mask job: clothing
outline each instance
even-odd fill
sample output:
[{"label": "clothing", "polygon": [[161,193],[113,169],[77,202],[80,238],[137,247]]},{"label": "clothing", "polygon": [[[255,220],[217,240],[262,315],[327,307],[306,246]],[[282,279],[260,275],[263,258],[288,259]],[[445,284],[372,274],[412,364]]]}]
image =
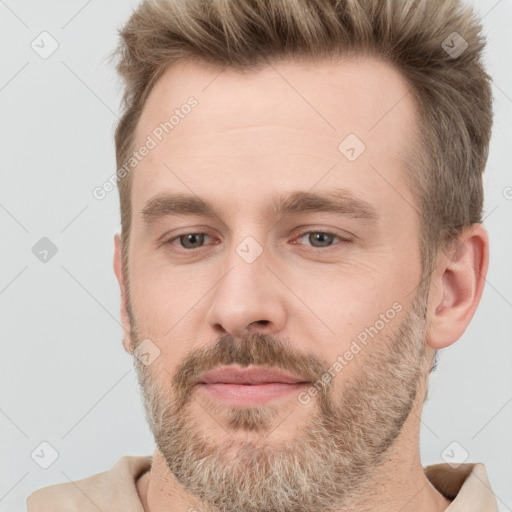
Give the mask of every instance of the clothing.
[{"label": "clothing", "polygon": [[[136,486],[137,479],[151,467],[152,456],[123,456],[110,470],[73,482],[67,482],[53,485],[34,491],[27,499],[28,512],[97,512],[101,510],[105,512],[144,512]],[[424,468],[426,476],[438,491],[452,501],[445,512],[498,512],[496,499],[490,488],[485,466],[481,463],[473,464],[465,463],[455,469],[447,464],[437,464]]]}]

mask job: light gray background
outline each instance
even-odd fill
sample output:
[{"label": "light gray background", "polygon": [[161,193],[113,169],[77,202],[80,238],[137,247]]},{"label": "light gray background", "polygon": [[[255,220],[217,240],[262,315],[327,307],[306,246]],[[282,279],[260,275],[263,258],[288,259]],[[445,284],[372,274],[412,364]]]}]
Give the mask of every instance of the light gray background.
[{"label": "light gray background", "polygon": [[[153,442],[145,422],[130,359],[121,346],[122,330],[119,324],[119,289],[112,269],[113,235],[119,228],[117,190],[99,202],[91,193],[115,172],[113,136],[120,98],[119,84],[105,57],[116,46],[117,30],[126,21],[137,0],[0,1],[0,42],[1,166],[0,211],[3,258],[0,267],[0,300],[2,309],[0,369],[0,465],[0,511],[25,510],[26,496],[35,488],[78,479],[109,469],[122,456],[152,454]],[[502,511],[512,510],[512,235],[512,176],[511,172],[512,82],[510,59],[512,48],[512,0],[478,0],[477,10],[483,17],[488,41],[487,66],[495,82],[495,120],[492,144],[486,174],[485,222],[491,241],[490,271],[481,304],[472,323],[458,343],[442,352],[439,368],[431,379],[430,398],[424,414],[421,443],[423,464],[442,462],[442,452],[456,440],[455,451],[467,450],[470,461],[484,461]],[[45,30],[58,42],[58,49],[45,60],[31,48],[31,44]],[[48,469],[42,469],[30,456],[46,440],[60,455]],[[47,237],[57,246],[58,253],[44,264],[31,251],[40,238]]]}]

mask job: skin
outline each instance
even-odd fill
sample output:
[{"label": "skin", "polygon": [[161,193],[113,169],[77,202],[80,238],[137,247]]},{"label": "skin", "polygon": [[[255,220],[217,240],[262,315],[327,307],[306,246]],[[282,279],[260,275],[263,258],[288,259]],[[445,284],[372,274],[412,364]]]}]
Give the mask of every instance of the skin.
[{"label": "skin", "polygon": [[[312,353],[331,364],[350,347],[351,341],[397,302],[404,307],[395,322],[399,322],[410,308],[421,279],[418,215],[412,205],[418,204],[403,176],[407,145],[412,143],[417,124],[415,104],[401,75],[388,64],[370,57],[354,61],[279,62],[245,74],[187,60],[171,65],[156,83],[145,104],[136,134],[136,148],[142,145],[149,134],[193,95],[199,103],[132,171],[132,223],[129,253],[130,298],[121,262],[120,236],[115,236],[114,270],[121,290],[125,351],[132,353],[132,327],[127,309],[128,298],[141,332],[162,350],[152,367],[162,384],[168,384],[180,362],[194,349],[211,345],[223,333],[236,337],[256,332],[287,338],[295,350]],[[468,227],[459,237],[457,255],[441,251],[431,277],[427,311],[428,329],[425,341],[429,363],[436,351],[457,341],[472,318],[481,296],[488,265],[488,235],[481,224]],[[359,500],[358,510],[444,511],[450,503],[425,479],[419,455],[419,426],[428,372],[427,365],[414,406],[388,456]],[[328,213],[313,212],[276,218],[264,214],[271,195],[301,190],[321,193],[334,187],[348,189],[372,205],[379,216],[376,222]],[[145,511],[187,511],[201,503],[174,480],[159,450],[155,450],[152,469],[138,480],[137,487]],[[214,204],[218,216],[169,216],[146,226],[140,214],[147,201],[163,191],[193,194]],[[241,430],[234,434],[241,443],[251,439],[277,447],[293,440],[312,412],[290,397],[279,399],[279,414],[272,434],[264,438]],[[223,435],[221,415],[214,417],[197,402],[190,405],[212,443]],[[337,147],[352,132],[365,143],[366,150],[351,163]],[[252,263],[245,262],[235,250],[248,235],[258,241],[264,252]],[[186,233],[208,233],[203,246],[187,253],[178,239],[168,246],[162,242]],[[334,395],[341,398],[345,381],[357,375],[360,366],[357,356],[334,379]],[[330,248],[314,247],[304,232],[332,232],[351,241],[334,240]],[[393,320],[375,339],[394,329]]]}]

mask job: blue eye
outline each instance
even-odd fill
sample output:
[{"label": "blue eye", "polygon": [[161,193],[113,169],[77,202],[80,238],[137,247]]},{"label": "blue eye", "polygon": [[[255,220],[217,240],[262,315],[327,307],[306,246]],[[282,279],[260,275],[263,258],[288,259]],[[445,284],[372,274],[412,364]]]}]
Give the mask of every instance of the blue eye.
[{"label": "blue eye", "polygon": [[[350,241],[330,232],[318,231],[308,231],[299,236],[298,240],[302,239],[307,236],[307,240],[311,243],[314,248],[320,248],[331,247],[333,244],[333,240],[337,239],[341,241]],[[320,245],[315,245],[317,243]]]}]

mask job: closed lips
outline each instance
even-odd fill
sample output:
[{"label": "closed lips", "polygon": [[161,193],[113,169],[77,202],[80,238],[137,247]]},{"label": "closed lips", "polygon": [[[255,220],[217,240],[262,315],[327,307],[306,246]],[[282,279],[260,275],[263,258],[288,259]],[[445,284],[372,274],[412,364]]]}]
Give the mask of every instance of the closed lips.
[{"label": "closed lips", "polygon": [[227,384],[250,385],[261,385],[273,383],[292,384],[296,384],[309,382],[305,379],[298,377],[276,370],[261,368],[255,368],[239,369],[232,367],[225,367],[212,370],[202,375],[197,381],[198,384]]}]

